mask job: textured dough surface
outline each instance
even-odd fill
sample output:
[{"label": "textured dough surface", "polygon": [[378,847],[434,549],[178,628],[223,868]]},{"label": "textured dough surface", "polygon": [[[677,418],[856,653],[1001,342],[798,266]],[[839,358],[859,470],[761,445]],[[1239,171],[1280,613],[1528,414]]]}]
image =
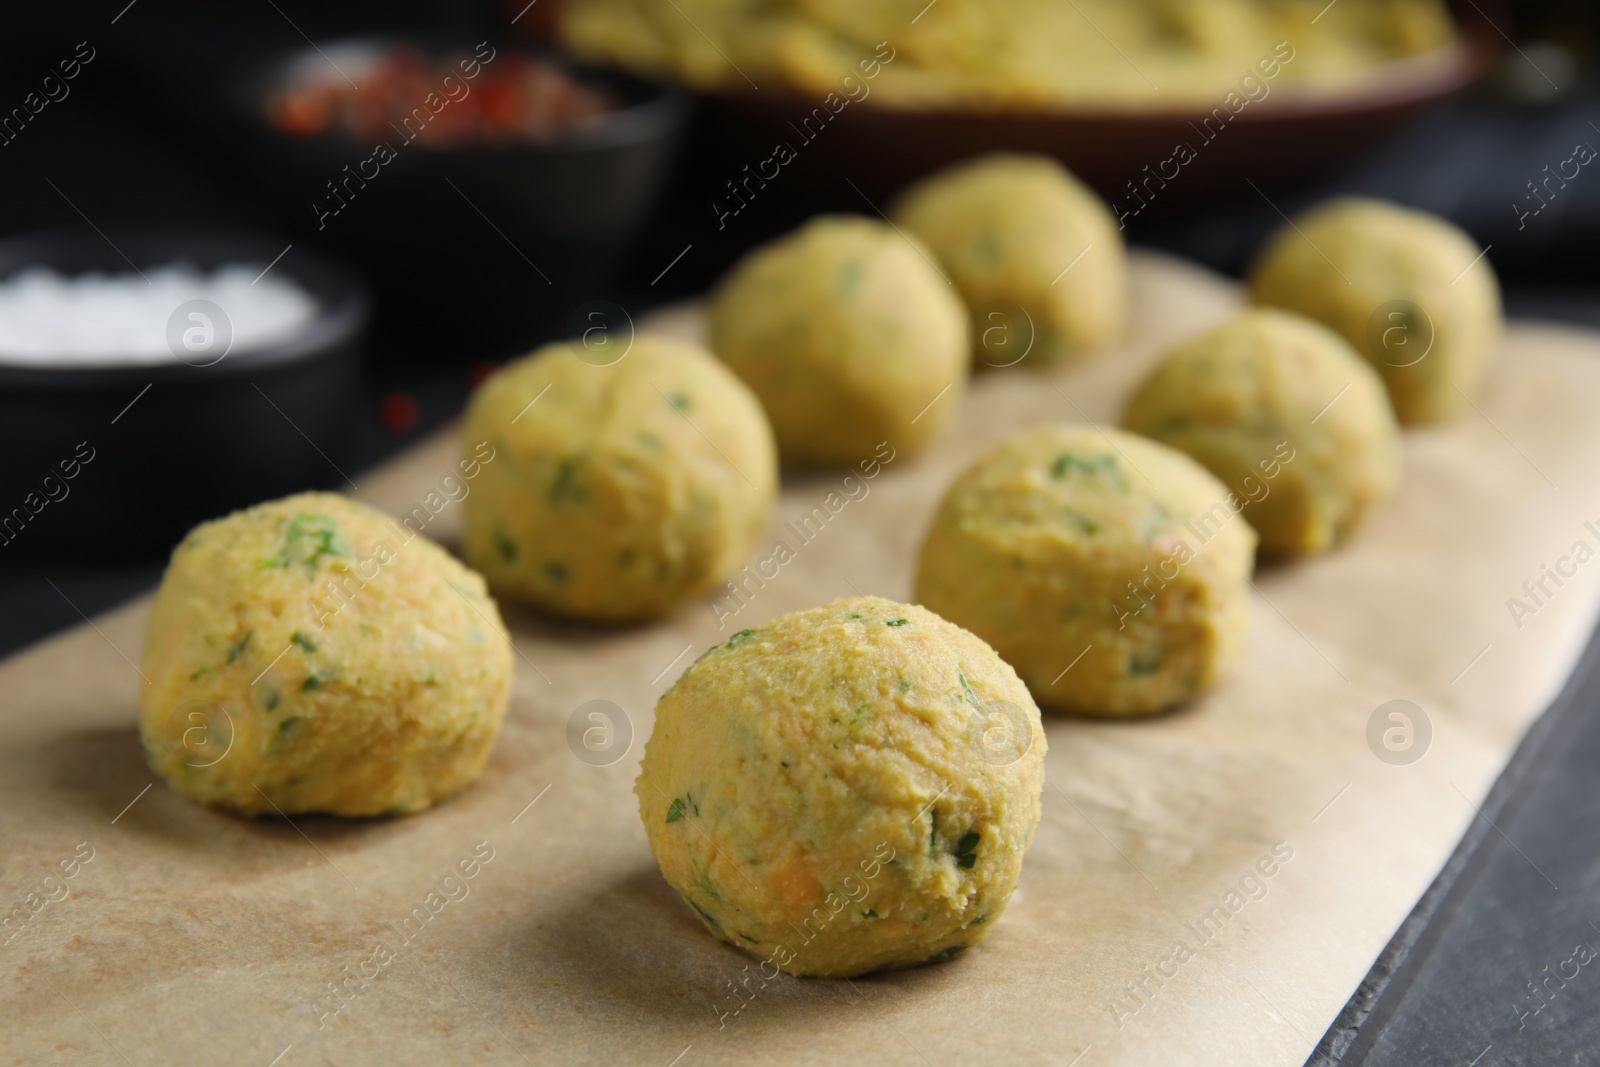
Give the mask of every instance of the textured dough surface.
[{"label": "textured dough surface", "polygon": [[[1241,74],[1271,73],[1289,93],[1347,84],[1382,62],[1435,49],[1456,37],[1444,0],[1341,0],[1327,9],[1298,0],[945,0],[930,5],[926,0],[569,0],[561,11],[564,42],[583,55],[705,87],[745,92],[752,83],[790,87],[819,102],[849,98],[903,107],[1044,111],[1078,108],[1134,110],[1178,103],[1214,108],[1231,92],[1240,100]],[[1293,60],[1279,67],[1259,65],[1277,46]],[[1260,94],[1260,78],[1243,89]]]},{"label": "textured dough surface", "polygon": [[918,602],[987,641],[1018,672],[1042,708],[1101,716],[1139,715],[1163,710],[1196,694],[1224,676],[1241,653],[1248,624],[1248,588],[1257,536],[1233,505],[1240,501],[1198,463],[1174,449],[1119,430],[1086,425],[1040,424],[1011,437],[963,472],[946,493],[922,547],[916,582]]},{"label": "textured dough surface", "polygon": [[700,347],[642,334],[615,363],[575,343],[555,343],[509,365],[486,382],[471,401],[463,429],[466,445],[488,440],[500,458],[485,467],[466,503],[466,554],[497,592],[562,616],[604,622],[634,621],[664,616],[737,571],[768,521],[777,490],[777,457],[771,429],[755,397],[736,377]]},{"label": "textured dough surface", "polygon": [[1015,672],[979,639],[922,608],[864,596],[786,615],[707,650],[662,697],[635,791],[649,842],[666,878],[715,936],[762,958],[763,974],[851,975],[949,957],[978,942],[1002,915],[1039,817],[1045,741],[1039,713]]},{"label": "textured dough surface", "polygon": [[[1380,377],[1341,337],[1317,323],[1291,313],[1262,308],[1246,312],[1224,326],[1177,347],[1139,387],[1127,405],[1123,427],[1180,450],[1200,462],[1240,498],[1251,502],[1243,514],[1258,532],[1263,553],[1294,556],[1327,550],[1356,528],[1369,507],[1394,491],[1399,479],[1400,432]],[[1286,443],[1293,458],[1284,463],[1280,452]]]},{"label": "textured dough surface", "polygon": [[972,348],[977,366],[1032,366],[1062,361],[1115,339],[1123,329],[1127,299],[1127,266],[1122,236],[1108,206],[1061,165],[1048,157],[999,154],[956,165],[921,181],[904,193],[890,213],[899,225],[929,245],[955,283],[972,314]]},{"label": "textured dough surface", "polygon": [[1423,424],[1452,419],[1478,392],[1490,358],[1498,349],[1504,325],[1499,286],[1491,265],[1467,234],[1442,218],[1378,200],[1344,197],[1319,206],[1276,235],[1250,272],[1251,295],[1255,303],[1291,310],[1326,324],[1345,337],[1381,373],[1400,423]]},{"label": "textured dough surface", "polygon": [[968,376],[967,315],[957,295],[933,265],[931,253],[887,224],[855,216],[824,216],[744,257],[721,284],[712,304],[711,331],[714,351],[756,392],[771,419],[784,459],[850,465],[867,457],[885,440],[908,456],[942,432],[954,413]]},{"label": "textured dough surface", "polygon": [[482,771],[508,706],[512,670],[510,641],[481,578],[434,544],[365,505],[328,493],[307,493],[261,504],[194,528],[176,548],[155,599],[144,643],[140,728],[149,764],[173,789],[205,804],[254,815],[313,812],[361,816],[417,812],[465,787]]}]

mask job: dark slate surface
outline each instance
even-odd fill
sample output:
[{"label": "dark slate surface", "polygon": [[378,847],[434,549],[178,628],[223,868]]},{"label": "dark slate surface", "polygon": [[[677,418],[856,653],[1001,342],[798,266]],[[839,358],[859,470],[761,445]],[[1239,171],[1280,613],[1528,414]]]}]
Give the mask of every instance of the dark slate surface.
[{"label": "dark slate surface", "polygon": [[1496,1067],[1593,1064],[1600,1060],[1600,792],[1594,787],[1600,766],[1600,639],[1597,635],[1563,694],[1532,729],[1439,878],[1396,935],[1308,1063],[1317,1067],[1395,1067],[1440,1064]]}]

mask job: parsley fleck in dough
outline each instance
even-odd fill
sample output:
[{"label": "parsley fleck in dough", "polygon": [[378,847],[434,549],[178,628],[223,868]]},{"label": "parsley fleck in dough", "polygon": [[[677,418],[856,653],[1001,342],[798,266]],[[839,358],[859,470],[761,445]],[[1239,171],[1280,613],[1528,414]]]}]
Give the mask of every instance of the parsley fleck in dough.
[{"label": "parsley fleck in dough", "polygon": [[1262,554],[1284,556],[1323,552],[1356,529],[1369,507],[1394,491],[1399,479],[1400,432],[1380,377],[1342,338],[1320,324],[1288,312],[1264,309],[1246,312],[1219,329],[1177,347],[1137,390],[1124,413],[1124,427],[1191,455],[1248,504],[1242,514],[1259,533]]},{"label": "parsley fleck in dough", "polygon": [[[1067,360],[1118,337],[1124,325],[1128,281],[1123,238],[1107,205],[1056,161],[1046,157],[999,154],[952,166],[918,183],[900,197],[892,213],[897,223],[931,247],[973,313],[971,345],[979,366],[1037,366]],[[1017,322],[1014,307],[1026,313]]]},{"label": "parsley fleck in dough", "polygon": [[497,458],[484,464],[466,503],[466,554],[497,592],[557,615],[599,622],[630,622],[665,616],[739,570],[768,521],[777,491],[777,458],[771,429],[754,394],[710,354],[695,346],[642,334],[619,361],[599,367],[578,358],[569,343],[555,343],[509,365],[484,384],[470,404],[463,433],[466,443],[491,442]]},{"label": "parsley fleck in dough", "polygon": [[939,274],[927,249],[883,222],[852,216],[824,216],[744,257],[721,284],[710,309],[713,350],[756,392],[770,417],[785,460],[850,465],[869,457],[883,441],[910,455],[938,436],[953,416],[968,377],[967,314],[951,285]]},{"label": "parsley fleck in dough", "polygon": [[1257,535],[1239,512],[1243,502],[1190,457],[1160,444],[1116,429],[1046,423],[1023,431],[985,455],[960,475],[946,493],[922,547],[915,590],[920,603],[987,641],[1021,676],[1042,708],[1112,718],[1154,713],[1186,700],[1225,676],[1241,653],[1248,625],[1249,586]]},{"label": "parsley fleck in dough", "polygon": [[[1037,709],[1015,672],[980,639],[921,608],[863,596],[783,616],[707,652],[661,698],[636,789],[645,830],[664,876],[714,935],[763,959],[762,965],[797,975],[845,976],[945,959],[979,942],[999,917],[1017,883],[1022,858],[1039,818],[1046,742]],[[999,756],[992,746],[997,732],[1007,734]]]},{"label": "parsley fleck in dough", "polygon": [[141,695],[140,729],[149,764],[174,790],[203,803],[249,815],[314,812],[359,817],[420,811],[466,787],[482,771],[508,706],[512,670],[510,641],[481,578],[424,537],[412,534],[376,510],[330,493],[307,493],[258,505],[195,528],[174,551],[155,600],[146,632],[141,671],[151,680]]},{"label": "parsley fleck in dough", "polygon": [[1250,272],[1251,293],[1255,304],[1289,309],[1323,323],[1345,337],[1381,373],[1400,423],[1423,424],[1449,420],[1466,408],[1466,399],[1476,395],[1504,328],[1499,285],[1488,260],[1467,234],[1442,218],[1379,200],[1343,197],[1317,207],[1275,236]]}]

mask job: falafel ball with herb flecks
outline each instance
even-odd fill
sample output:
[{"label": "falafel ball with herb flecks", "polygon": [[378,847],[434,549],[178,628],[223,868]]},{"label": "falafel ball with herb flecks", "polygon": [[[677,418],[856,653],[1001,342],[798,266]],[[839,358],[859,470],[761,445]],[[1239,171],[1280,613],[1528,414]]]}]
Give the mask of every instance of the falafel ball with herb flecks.
[{"label": "falafel ball with herb flecks", "polygon": [[633,622],[665,616],[738,571],[768,523],[777,488],[777,456],[771,428],[751,390],[699,346],[641,334],[619,353],[570,341],[552,344],[503,368],[483,385],[470,404],[463,432],[468,452],[487,441],[494,451],[465,500],[466,554],[498,593],[549,613],[594,622]]},{"label": "falafel ball with herb flecks", "polygon": [[1502,336],[1504,323],[1499,285],[1486,255],[1469,235],[1443,218],[1384,201],[1351,197],[1325,202],[1277,233],[1250,271],[1251,297],[1256,304],[1291,310],[1325,324],[1343,336],[1381,373],[1400,423],[1408,425],[1445,421],[1464,411],[1477,393]]},{"label": "falafel ball with herb flecks", "polygon": [[928,244],[954,281],[972,314],[972,345],[977,367],[1040,366],[1071,360],[1116,338],[1123,330],[1128,286],[1126,255],[1119,227],[1106,203],[1056,161],[1047,157],[1000,153],[956,164],[918,182],[900,196],[891,212],[899,225]]},{"label": "falafel ball with herb flecks", "polygon": [[947,959],[979,942],[999,919],[1017,883],[1022,859],[1039,819],[1046,742],[1037,708],[1016,673],[982,640],[922,608],[861,596],[790,614],[737,634],[703,654],[661,698],[635,790],[646,832],[664,877],[715,936],[792,975],[844,976]]},{"label": "falafel ball with herb flecks", "polygon": [[870,457],[883,442],[910,456],[935,439],[953,418],[969,373],[966,312],[952,284],[940,273],[930,252],[915,239],[878,220],[855,216],[823,216],[745,256],[721,282],[711,308],[712,349],[756,392],[770,417],[784,458],[805,463],[851,465]]},{"label": "falafel ball with herb flecks", "polygon": [[1155,713],[1183,702],[1226,676],[1242,651],[1249,618],[1249,583],[1258,536],[1240,512],[1245,503],[1194,460],[1173,448],[1118,430],[1087,425],[1044,424],[1025,429],[977,460],[949,487],[921,549],[916,587],[919,602],[990,643],[1024,680],[1038,703],[1047,709],[1095,716],[1124,717]]},{"label": "falafel ball with herb flecks", "polygon": [[261,504],[194,528],[175,549],[150,613],[142,658],[141,735],[149,764],[174,790],[208,805],[251,815],[322,813],[351,817],[418,812],[462,789],[481,773],[507,710],[512,672],[510,641],[482,579],[422,535],[414,534],[371,507],[328,493],[307,493]]},{"label": "falafel ball with herb flecks", "polygon": [[1286,557],[1328,550],[1352,532],[1375,503],[1392,493],[1399,480],[1400,432],[1380,376],[1339,335],[1311,319],[1275,309],[1253,309],[1213,331],[1178,346],[1136,390],[1124,414],[1124,427],[1190,454],[1249,504],[1242,514],[1259,533],[1262,553]]}]

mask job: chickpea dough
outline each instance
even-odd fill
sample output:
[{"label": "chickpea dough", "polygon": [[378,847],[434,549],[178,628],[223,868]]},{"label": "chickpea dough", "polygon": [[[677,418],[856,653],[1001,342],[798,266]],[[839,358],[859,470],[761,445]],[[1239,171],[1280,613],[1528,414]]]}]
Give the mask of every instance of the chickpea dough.
[{"label": "chickpea dough", "polygon": [[1017,671],[1042,708],[1088,715],[1122,717],[1155,713],[1185,701],[1226,676],[1242,651],[1249,618],[1249,582],[1257,540],[1238,499],[1192,458],[1161,444],[1119,430],[1082,425],[1044,424],[1025,429],[979,459],[947,491],[921,549],[915,595],[922,604],[988,642]]},{"label": "chickpea dough", "polygon": [[977,367],[1034,366],[1065,361],[1118,337],[1125,322],[1128,283],[1125,252],[1120,230],[1107,205],[1054,160],[1045,157],[998,154],[953,166],[919,182],[902,194],[892,212],[898,224],[925,241],[954,280],[972,314],[972,345]]},{"label": "chickpea dough", "polygon": [[[1289,312],[1261,309],[1245,312],[1227,325],[1177,347],[1134,393],[1123,418],[1124,427],[1189,454],[1251,505],[1242,513],[1259,534],[1264,554],[1286,556],[1326,551],[1352,533],[1371,506],[1393,492],[1399,480],[1400,432],[1379,376],[1337,333]],[[1277,455],[1285,443],[1295,458],[1284,464]]]},{"label": "chickpea dough", "polygon": [[1017,883],[1021,862],[1039,818],[1046,743],[1037,709],[1015,672],[978,638],[924,609],[875,597],[845,598],[742,631],[703,654],[661,698],[635,790],[645,830],[664,877],[715,936],[762,959],[763,974],[847,976],[948,958],[978,943],[1000,918]]},{"label": "chickpea dough", "polygon": [[559,616],[599,622],[627,622],[662,617],[701,595],[739,569],[767,524],[777,489],[777,463],[771,428],[750,390],[700,347],[641,334],[622,357],[599,366],[584,360],[576,343],[555,343],[508,365],[486,382],[471,401],[463,429],[464,441],[489,441],[500,458],[485,467],[465,505],[467,556],[503,595]]},{"label": "chickpea dough", "polygon": [[433,543],[366,506],[329,493],[307,493],[268,502],[195,527],[175,549],[151,610],[143,650],[140,731],[148,762],[171,788],[202,803],[250,815],[318,813],[369,816],[418,812],[460,790],[480,775],[508,707],[512,672],[510,641],[482,579]]},{"label": "chickpea dough", "polygon": [[1254,303],[1291,310],[1322,323],[1340,334],[1380,372],[1400,423],[1410,425],[1445,421],[1458,415],[1478,391],[1503,332],[1503,315],[1498,281],[1483,251],[1460,229],[1438,217],[1378,200],[1345,197],[1319,206],[1274,237],[1249,274]]},{"label": "chickpea dough", "polygon": [[565,44],[584,57],[682,81],[702,90],[745,92],[754,84],[797,91],[828,112],[842,99],[875,101],[873,106],[1031,112],[1213,107],[1278,41],[1291,41],[1299,55],[1283,69],[1284,80],[1303,95],[1356,82],[1379,64],[1440,49],[1456,39],[1456,30],[1443,0],[1342,0],[1327,7],[1298,0],[1069,0],[804,0],[571,0],[562,7],[559,29]]},{"label": "chickpea dough", "polygon": [[952,419],[968,377],[967,312],[925,247],[887,224],[858,216],[820,216],[788,236],[755,250],[739,262],[719,286],[710,312],[713,350],[756,392],[770,417],[785,460],[854,466],[885,440],[904,455],[914,454],[936,438]]}]

